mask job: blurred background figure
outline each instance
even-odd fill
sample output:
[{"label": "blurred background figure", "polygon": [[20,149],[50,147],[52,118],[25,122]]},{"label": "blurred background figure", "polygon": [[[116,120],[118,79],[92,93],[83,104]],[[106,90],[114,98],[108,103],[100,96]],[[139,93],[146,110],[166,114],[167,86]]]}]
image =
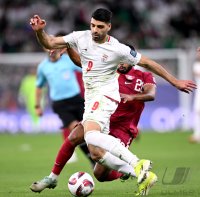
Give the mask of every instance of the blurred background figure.
[{"label": "blurred background figure", "polygon": [[193,65],[193,72],[196,83],[198,88],[196,89],[194,97],[193,109],[194,113],[194,117],[193,132],[192,136],[190,136],[189,141],[192,143],[200,143],[200,51],[198,51],[197,54],[196,60]]},{"label": "blurred background figure", "polygon": [[[48,58],[45,58],[39,65],[37,71],[37,78],[35,94],[35,109],[38,116],[43,116],[43,109],[41,105],[42,91],[43,87],[48,84],[50,98],[52,102],[52,108],[54,112],[58,115],[63,124],[62,129],[63,139],[67,138],[71,130],[81,121],[82,121],[84,109],[84,100],[82,96],[81,97],[81,92],[77,78],[75,73],[76,71],[81,72],[81,68],[77,67],[71,60],[66,51],[63,55],[63,50],[58,49],[54,50],[50,50],[44,49],[48,54]],[[90,160],[93,165],[93,161],[90,157],[89,151],[88,151],[86,143],[80,145],[81,149]],[[62,32],[56,33],[56,36],[61,36],[66,34]]]},{"label": "blurred background figure", "polygon": [[[36,86],[35,88],[36,80],[36,68],[31,67],[28,74],[23,77],[21,81],[21,83],[19,89],[19,95],[18,100],[19,98],[19,103],[25,106],[26,110],[30,116],[33,123],[37,125],[39,122],[39,118],[36,112],[34,107],[36,102],[35,93]],[[45,105],[44,104],[44,93],[42,97],[41,95],[41,106]]]}]

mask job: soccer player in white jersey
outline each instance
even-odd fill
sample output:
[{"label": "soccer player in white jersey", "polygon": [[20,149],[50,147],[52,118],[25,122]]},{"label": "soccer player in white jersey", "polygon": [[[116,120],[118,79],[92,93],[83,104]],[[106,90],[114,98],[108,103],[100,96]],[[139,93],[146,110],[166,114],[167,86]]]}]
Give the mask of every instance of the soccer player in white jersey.
[{"label": "soccer player in white jersey", "polygon": [[[137,177],[139,186],[139,194],[145,194],[157,179],[157,176],[148,170],[151,168],[151,162],[148,160],[139,160],[137,156],[133,154],[127,149],[114,137],[107,135],[109,126],[109,119],[111,115],[115,110],[120,100],[119,90],[116,72],[118,64],[122,62],[134,65],[138,64],[138,65],[146,68],[165,79],[178,89],[187,93],[191,92],[196,86],[195,82],[188,80],[179,80],[166,71],[162,66],[150,59],[131,49],[127,46],[118,42],[118,40],[108,35],[111,28],[111,21],[112,13],[108,10],[100,8],[95,11],[92,15],[90,26],[91,30],[75,32],[72,33],[63,37],[54,37],[47,34],[44,30],[46,22],[37,15],[30,19],[30,24],[35,32],[39,42],[43,46],[49,49],[71,47],[76,47],[81,58],[82,69],[83,73],[83,78],[85,89],[85,112],[83,118],[83,123],[85,135],[85,140],[91,153],[95,150],[94,146],[100,147],[111,153],[104,159],[105,151],[102,155],[102,158],[109,167],[116,170],[123,169],[122,172]],[[117,157],[121,159],[116,160]]]}]

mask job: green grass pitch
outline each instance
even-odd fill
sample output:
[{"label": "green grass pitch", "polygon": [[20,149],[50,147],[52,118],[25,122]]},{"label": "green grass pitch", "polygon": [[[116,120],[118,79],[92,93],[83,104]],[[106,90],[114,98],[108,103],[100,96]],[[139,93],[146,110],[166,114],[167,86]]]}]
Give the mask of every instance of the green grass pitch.
[{"label": "green grass pitch", "polygon": [[[16,134],[18,135],[0,134],[0,197],[64,197],[71,196],[68,191],[67,182],[72,173],[79,171],[85,171],[92,174],[92,170],[88,161],[79,149],[76,150],[78,158],[77,162],[68,164],[64,169],[59,178],[58,186],[53,190],[46,189],[40,194],[34,193],[30,191],[29,187],[32,182],[42,178],[50,173],[56,154],[62,142],[61,134]],[[144,132],[137,141],[132,144],[131,149],[138,157],[150,159],[153,161],[153,171],[158,175],[159,181],[150,191],[149,196],[156,197],[164,196],[165,197],[179,197],[200,196],[200,144],[188,144],[188,138],[191,133],[187,132],[177,132],[165,133]],[[102,183],[98,182],[95,179],[95,190],[91,196],[98,197],[133,197],[136,189],[136,180],[129,180],[123,183],[119,180],[111,182],[106,182]]]}]

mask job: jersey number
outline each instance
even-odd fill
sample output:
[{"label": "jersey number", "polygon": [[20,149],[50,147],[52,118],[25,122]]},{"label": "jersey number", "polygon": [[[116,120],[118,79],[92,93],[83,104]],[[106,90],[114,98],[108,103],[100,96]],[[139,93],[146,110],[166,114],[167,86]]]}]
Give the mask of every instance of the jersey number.
[{"label": "jersey number", "polygon": [[141,92],[142,91],[143,81],[141,79],[137,79],[136,82],[134,90],[138,92]]},{"label": "jersey number", "polygon": [[88,62],[88,66],[86,70],[87,72],[91,70],[93,66],[93,63],[94,62],[90,61]]},{"label": "jersey number", "polygon": [[92,109],[92,110],[96,110],[98,108],[99,104],[100,103],[96,101],[93,106]]}]

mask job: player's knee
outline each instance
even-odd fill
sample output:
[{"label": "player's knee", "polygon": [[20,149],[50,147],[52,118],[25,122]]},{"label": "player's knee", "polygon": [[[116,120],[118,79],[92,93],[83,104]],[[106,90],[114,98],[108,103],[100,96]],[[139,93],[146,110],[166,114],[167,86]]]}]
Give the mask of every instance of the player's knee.
[{"label": "player's knee", "polygon": [[100,148],[89,144],[88,146],[89,152],[90,150],[91,158],[96,162],[97,162],[102,159],[102,158],[105,153],[105,151],[104,150]]},{"label": "player's knee", "polygon": [[90,152],[91,157],[93,161],[97,162],[102,158],[101,155],[97,152]]},{"label": "player's knee", "polygon": [[68,138],[73,145],[76,146],[84,142],[84,132],[82,124],[78,124],[71,132],[69,136],[68,137]]}]

